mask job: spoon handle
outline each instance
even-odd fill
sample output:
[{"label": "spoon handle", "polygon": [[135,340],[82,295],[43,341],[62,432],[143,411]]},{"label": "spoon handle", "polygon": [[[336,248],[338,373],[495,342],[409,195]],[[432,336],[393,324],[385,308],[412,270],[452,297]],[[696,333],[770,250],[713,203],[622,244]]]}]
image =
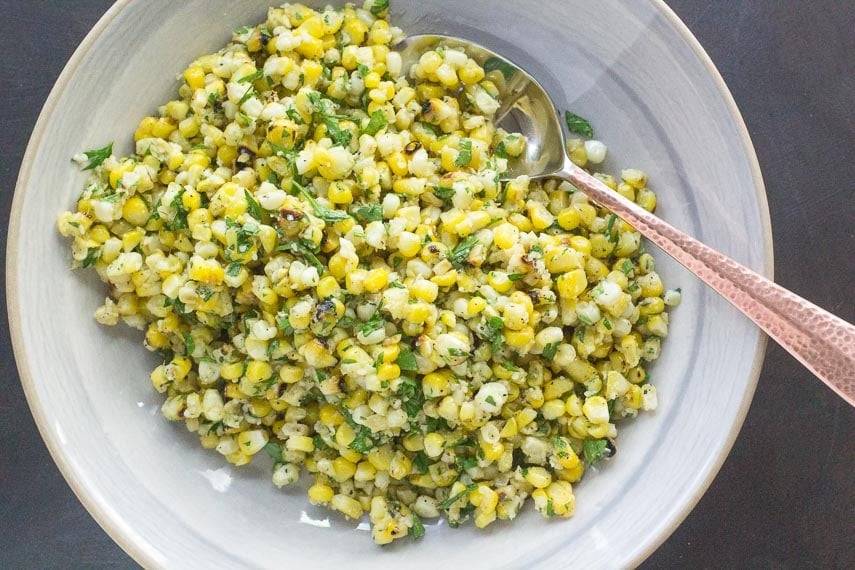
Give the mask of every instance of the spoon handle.
[{"label": "spoon handle", "polygon": [[591,175],[568,160],[563,171],[564,178],[594,201],[612,211],[705,282],[747,316],[805,366],[851,405],[855,406],[855,326],[811,303],[691,237],[610,189]]}]

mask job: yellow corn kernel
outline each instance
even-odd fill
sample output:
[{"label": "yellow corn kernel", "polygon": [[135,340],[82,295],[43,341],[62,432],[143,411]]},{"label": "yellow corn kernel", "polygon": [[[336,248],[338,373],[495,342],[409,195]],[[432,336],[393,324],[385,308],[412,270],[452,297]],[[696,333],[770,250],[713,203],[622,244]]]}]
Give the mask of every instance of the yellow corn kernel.
[{"label": "yellow corn kernel", "polygon": [[389,363],[384,363],[378,368],[377,372],[377,376],[379,380],[393,380],[400,377],[400,368],[397,364]]},{"label": "yellow corn kernel", "polygon": [[393,479],[400,480],[407,476],[410,472],[412,468],[412,463],[410,459],[401,452],[396,452],[393,456],[389,466],[389,474]]},{"label": "yellow corn kernel", "polygon": [[138,141],[152,136],[152,130],[154,126],[157,122],[157,118],[149,116],[141,120],[135,132],[134,139]]},{"label": "yellow corn kernel", "polygon": [[578,228],[581,222],[581,217],[576,209],[572,207],[569,207],[564,209],[558,214],[557,221],[560,227],[565,230],[572,230]]},{"label": "yellow corn kernel", "polygon": [[280,368],[279,373],[280,379],[287,384],[292,384],[301,380],[304,374],[304,370],[302,367],[294,365],[284,365]]},{"label": "yellow corn kernel", "polygon": [[423,440],[423,447],[426,454],[431,458],[439,457],[444,452],[445,437],[438,433],[433,432],[426,435]]},{"label": "yellow corn kernel", "polygon": [[539,489],[543,489],[549,486],[552,482],[552,476],[544,467],[534,466],[528,468],[527,473],[523,476],[530,484]]},{"label": "yellow corn kernel", "polygon": [[248,456],[251,456],[261,451],[268,442],[268,433],[264,430],[260,429],[258,430],[249,430],[239,433],[236,439],[241,453]]},{"label": "yellow corn kernel", "polygon": [[373,269],[367,272],[364,282],[364,286],[365,290],[371,293],[376,293],[383,289],[388,284],[388,271],[384,268],[376,268],[378,269]]},{"label": "yellow corn kernel", "polygon": [[411,285],[409,288],[411,295],[416,298],[427,303],[431,303],[435,301],[438,295],[438,285],[435,283],[424,279],[420,279]]},{"label": "yellow corn kernel", "polygon": [[274,373],[270,364],[266,362],[254,360],[250,360],[247,365],[245,376],[249,381],[254,383],[259,382],[268,378]]},{"label": "yellow corn kernel", "polygon": [[471,317],[476,315],[483,311],[487,306],[486,300],[482,297],[474,297],[469,300],[466,307],[467,316]]},{"label": "yellow corn kernel", "polygon": [[425,322],[431,314],[431,307],[427,303],[421,302],[408,305],[406,319],[409,323],[416,324],[424,324]]},{"label": "yellow corn kernel", "polygon": [[435,275],[429,279],[439,287],[448,287],[455,284],[457,280],[458,275],[457,271],[453,269],[441,275]]},{"label": "yellow corn kernel", "polygon": [[519,330],[505,330],[505,342],[510,346],[518,349],[523,348],[530,344],[534,339],[534,332],[531,326],[526,326]]},{"label": "yellow corn kernel", "polygon": [[488,273],[487,280],[488,284],[499,293],[505,293],[511,290],[513,283],[508,277],[507,273],[499,271],[492,271]]},{"label": "yellow corn kernel", "polygon": [[205,87],[205,73],[202,67],[193,65],[187,68],[184,72],[183,76],[188,85],[193,89],[201,89]]},{"label": "yellow corn kernel", "polygon": [[432,372],[424,376],[422,380],[422,389],[426,397],[431,398],[435,398],[445,396],[449,393],[449,372],[445,371],[439,372]]},{"label": "yellow corn kernel", "polygon": [[570,300],[575,299],[584,291],[587,286],[587,280],[585,272],[580,269],[575,269],[561,275],[557,278],[557,288],[560,296],[564,299]]},{"label": "yellow corn kernel", "polygon": [[311,503],[315,505],[327,505],[332,501],[335,493],[331,486],[320,483],[316,483],[308,489],[308,497]]},{"label": "yellow corn kernel", "polygon": [[332,477],[337,481],[342,482],[352,478],[356,471],[356,465],[352,462],[342,457],[338,457],[332,461]]},{"label": "yellow corn kernel", "polygon": [[520,232],[518,228],[512,224],[506,222],[499,225],[494,231],[494,242],[500,249],[509,249],[515,246],[519,241]]},{"label": "yellow corn kernel", "polygon": [[122,207],[122,217],[131,224],[137,226],[141,226],[145,225],[149,218],[150,214],[147,206],[144,200],[138,196],[135,195],[128,199]]},{"label": "yellow corn kernel", "polygon": [[504,453],[505,447],[503,443],[499,442],[490,443],[481,441],[480,447],[483,453],[485,460],[490,461],[497,461],[502,455]]},{"label": "yellow corn kernel", "polygon": [[354,498],[341,494],[335,494],[330,503],[331,508],[340,512],[350,519],[358,519],[362,517],[364,510],[360,502]]}]

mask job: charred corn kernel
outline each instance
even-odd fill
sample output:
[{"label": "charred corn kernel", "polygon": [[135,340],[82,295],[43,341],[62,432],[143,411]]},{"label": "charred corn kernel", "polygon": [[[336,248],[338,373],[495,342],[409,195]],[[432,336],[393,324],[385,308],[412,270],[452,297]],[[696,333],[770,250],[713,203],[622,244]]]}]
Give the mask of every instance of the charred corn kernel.
[{"label": "charred corn kernel", "polygon": [[332,501],[335,494],[333,488],[328,485],[321,483],[316,483],[308,489],[308,497],[311,503],[315,505],[327,505]]}]

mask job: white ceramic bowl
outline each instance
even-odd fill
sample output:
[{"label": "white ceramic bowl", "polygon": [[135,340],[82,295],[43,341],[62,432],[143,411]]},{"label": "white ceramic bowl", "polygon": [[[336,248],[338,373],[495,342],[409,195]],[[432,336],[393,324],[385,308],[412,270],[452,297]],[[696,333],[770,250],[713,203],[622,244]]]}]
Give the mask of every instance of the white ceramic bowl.
[{"label": "white ceramic bowl", "polygon": [[[512,524],[495,524],[485,531],[434,524],[420,542],[406,541],[383,549],[373,546],[365,528],[309,506],[301,489],[279,491],[270,483],[268,464],[233,470],[217,454],[201,449],[195,437],[158,416],[161,399],[147,379],[156,358],[142,349],[140,336],[120,327],[104,329],[91,316],[106,292],[91,272],[70,272],[68,246],[54,229],[57,213],[72,206],[84,177],[69,161],[71,154],[115,140],[117,152],[129,152],[134,125],[177,89],[174,79],[196,55],[219,49],[238,26],[263,20],[269,0],[119,1],[94,28],[70,61],[45,106],[27,150],[16,191],[8,243],[8,306],[17,361],[30,406],[52,455],[79,498],[110,535],[139,562],[148,567],[216,568],[267,567],[422,568],[619,567],[639,563],[669,535],[704,492],[729,450],[745,416],[757,380],[765,339],[746,319],[660,252],[656,260],[668,285],[683,287],[683,305],[673,313],[672,332],[652,373],[660,395],[660,410],[621,427],[617,457],[576,486],[577,512],[571,521],[546,521],[529,509]],[[772,266],[770,227],[760,172],[745,126],[720,76],[695,39],[671,11],[659,0],[516,2],[392,0],[394,21],[410,33],[435,32],[463,36],[509,56],[541,80],[557,103],[591,119],[599,137],[610,144],[609,167],[634,166],[646,169],[659,196],[661,216],[768,277]]]}]

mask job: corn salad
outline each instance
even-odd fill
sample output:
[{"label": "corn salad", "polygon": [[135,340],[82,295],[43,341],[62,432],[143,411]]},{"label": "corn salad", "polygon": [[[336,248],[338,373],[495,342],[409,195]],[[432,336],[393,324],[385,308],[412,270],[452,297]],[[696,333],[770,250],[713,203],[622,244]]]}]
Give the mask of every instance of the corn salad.
[{"label": "corn salad", "polygon": [[[509,161],[524,152],[525,138],[493,125],[504,77],[451,48],[428,51],[408,70],[390,46],[404,36],[387,22],[388,2],[370,0],[361,8],[313,10],[297,3],[270,9],[265,23],[236,30],[228,47],[197,59],[182,73],[177,97],[138,124],[133,156],[113,157],[112,145],[77,157],[92,172],[74,211],[59,215],[58,230],[70,239],[74,267],[93,267],[111,292],[94,317],[105,326],[121,322],[144,331],[146,347],[165,358],[150,374],[153,387],[165,396],[163,415],[198,434],[201,444],[241,467],[260,455],[274,458],[272,481],[280,488],[309,475],[308,499],[355,520],[368,515],[376,544],[425,533],[422,520],[444,515],[453,527],[471,518],[477,527],[516,517],[528,497],[543,516],[571,517],[575,501],[573,487],[589,466],[615,452],[616,421],[656,407],[658,397],[645,368],[658,357],[670,323],[666,307],[679,304],[679,291],[666,291],[638,232],[564,183],[502,178]],[[625,169],[619,177],[597,174],[605,184],[651,211],[657,203],[642,171]],[[572,140],[567,147],[572,159],[582,166],[602,163],[607,149],[601,142]]]}]

